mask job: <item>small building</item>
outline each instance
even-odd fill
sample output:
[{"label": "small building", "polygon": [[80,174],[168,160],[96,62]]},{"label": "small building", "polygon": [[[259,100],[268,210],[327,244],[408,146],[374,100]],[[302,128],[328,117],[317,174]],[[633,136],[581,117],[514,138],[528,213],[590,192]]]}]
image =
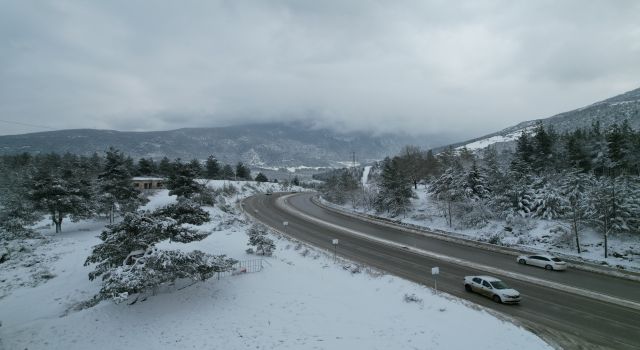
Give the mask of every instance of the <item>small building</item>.
[{"label": "small building", "polygon": [[165,188],[165,178],[153,177],[133,177],[132,181],[134,188],[141,190],[161,189]]}]

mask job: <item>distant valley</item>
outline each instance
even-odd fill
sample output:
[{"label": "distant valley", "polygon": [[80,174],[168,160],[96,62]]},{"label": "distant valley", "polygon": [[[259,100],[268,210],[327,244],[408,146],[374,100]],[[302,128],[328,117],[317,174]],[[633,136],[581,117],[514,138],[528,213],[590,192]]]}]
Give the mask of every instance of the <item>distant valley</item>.
[{"label": "distant valley", "polygon": [[0,136],[0,154],[64,152],[86,155],[104,151],[110,146],[114,146],[134,158],[149,157],[159,159],[166,156],[171,159],[180,158],[184,160],[197,159],[203,160],[213,153],[221,162],[233,164],[240,161],[254,168],[276,169],[286,167],[341,167],[352,161],[355,153],[356,163],[361,164],[377,160],[396,153],[405,145],[418,145],[425,149],[444,145],[455,141],[454,136],[436,135],[412,136],[392,133],[377,135],[364,132],[354,132],[342,133],[328,129],[316,128],[301,122],[292,123],[272,123],[210,128],[190,128],[166,131],[146,132],[126,132],[88,129],[66,130],[16,135]]}]

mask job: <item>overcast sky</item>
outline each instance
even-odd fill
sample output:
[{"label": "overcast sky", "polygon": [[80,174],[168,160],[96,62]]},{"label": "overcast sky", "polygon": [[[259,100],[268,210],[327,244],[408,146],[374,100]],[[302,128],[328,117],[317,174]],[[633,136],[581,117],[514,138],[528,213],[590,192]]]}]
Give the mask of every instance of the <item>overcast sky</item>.
[{"label": "overcast sky", "polygon": [[91,128],[144,131],[311,118],[340,129],[401,130],[417,133],[458,133],[476,137],[523,121],[546,117],[640,87],[640,1],[383,1],[70,1],[0,1],[0,135],[73,128]]}]

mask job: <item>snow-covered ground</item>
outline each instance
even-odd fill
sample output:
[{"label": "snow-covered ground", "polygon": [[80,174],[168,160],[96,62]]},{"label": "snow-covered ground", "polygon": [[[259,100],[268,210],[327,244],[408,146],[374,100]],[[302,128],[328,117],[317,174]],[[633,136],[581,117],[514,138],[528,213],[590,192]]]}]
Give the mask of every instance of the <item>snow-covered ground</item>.
[{"label": "snow-covered ground", "polygon": [[521,136],[523,131],[530,135],[533,130],[534,126],[517,130],[503,136],[499,135],[483,139],[463,145],[455,148],[458,149],[466,148],[472,151],[483,149],[487,147],[496,143],[503,142],[515,141]]},{"label": "snow-covered ground", "polygon": [[[131,305],[104,301],[93,307],[81,309],[76,306],[98,292],[100,281],[90,282],[87,275],[93,268],[82,265],[106,222],[86,221],[63,224],[63,234],[55,235],[50,228],[40,227],[46,239],[28,241],[31,245],[1,265],[2,293],[0,297],[0,349],[184,349],[463,349],[547,349],[551,348],[535,335],[455,298],[434,294],[428,288],[345,261],[334,262],[331,255],[275,234],[277,249],[273,256],[264,258],[262,271],[207,280],[187,287],[170,286],[155,295]],[[188,244],[162,243],[172,249],[197,249],[216,254],[224,253],[239,260],[258,259],[262,257],[246,254],[248,222],[237,212],[225,212],[216,207],[209,209],[213,221],[199,228],[212,232],[205,240]],[[274,184],[250,185],[236,183],[242,192],[227,199],[229,204]],[[175,201],[164,189],[154,194],[146,207],[150,209]],[[220,180],[209,184],[220,188],[224,183]]]},{"label": "snow-covered ground", "polygon": [[[411,200],[411,209],[404,216],[392,217],[395,220],[433,230],[439,230],[481,241],[516,247],[535,252],[547,252],[561,256],[578,258],[601,264],[605,263],[609,265],[631,270],[640,271],[640,237],[629,234],[613,234],[608,237],[609,257],[604,259],[603,235],[589,228],[582,228],[579,234],[581,251],[579,255],[575,246],[575,236],[571,233],[567,222],[556,220],[530,219],[518,219],[518,228],[510,232],[504,230],[505,221],[496,220],[490,221],[488,225],[482,228],[462,228],[458,226],[455,217],[451,228],[447,223],[442,211],[433,200],[429,197],[425,188],[421,187],[415,193],[418,197]],[[362,213],[362,209],[354,209],[352,205],[348,204],[339,207],[344,210]],[[369,210],[366,214],[390,218],[386,215]]]}]

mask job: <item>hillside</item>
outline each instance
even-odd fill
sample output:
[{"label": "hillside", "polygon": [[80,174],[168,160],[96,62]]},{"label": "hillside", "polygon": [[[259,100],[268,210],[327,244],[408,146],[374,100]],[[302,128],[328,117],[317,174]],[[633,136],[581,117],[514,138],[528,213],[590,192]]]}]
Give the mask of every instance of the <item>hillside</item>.
[{"label": "hillside", "polygon": [[605,128],[615,123],[621,124],[624,120],[628,120],[632,128],[636,130],[640,129],[640,88],[616,96],[578,109],[558,114],[548,118],[526,121],[491,134],[463,142],[452,144],[453,148],[465,146],[470,149],[481,149],[493,144],[499,147],[512,147],[516,138],[520,135],[522,131],[532,127],[539,121],[543,123],[545,127],[552,127],[558,132],[570,131],[581,128],[588,128],[595,122],[600,122],[601,127]]},{"label": "hillside", "polygon": [[303,166],[315,167],[338,166],[343,162],[351,161],[355,151],[356,160],[360,163],[376,160],[397,152],[405,145],[414,144],[429,148],[453,142],[452,136],[438,135],[415,137],[399,134],[375,135],[363,132],[340,133],[329,129],[318,129],[297,121],[297,123],[277,123],[208,128],[189,128],[167,131],[145,132],[124,132],[109,130],[77,129],[4,136],[0,136],[0,154],[28,153],[67,152],[84,155],[103,151],[112,145],[135,158],[148,157],[158,159],[163,157],[189,159],[205,159],[212,154],[222,161],[228,163],[241,161],[253,166]]}]

